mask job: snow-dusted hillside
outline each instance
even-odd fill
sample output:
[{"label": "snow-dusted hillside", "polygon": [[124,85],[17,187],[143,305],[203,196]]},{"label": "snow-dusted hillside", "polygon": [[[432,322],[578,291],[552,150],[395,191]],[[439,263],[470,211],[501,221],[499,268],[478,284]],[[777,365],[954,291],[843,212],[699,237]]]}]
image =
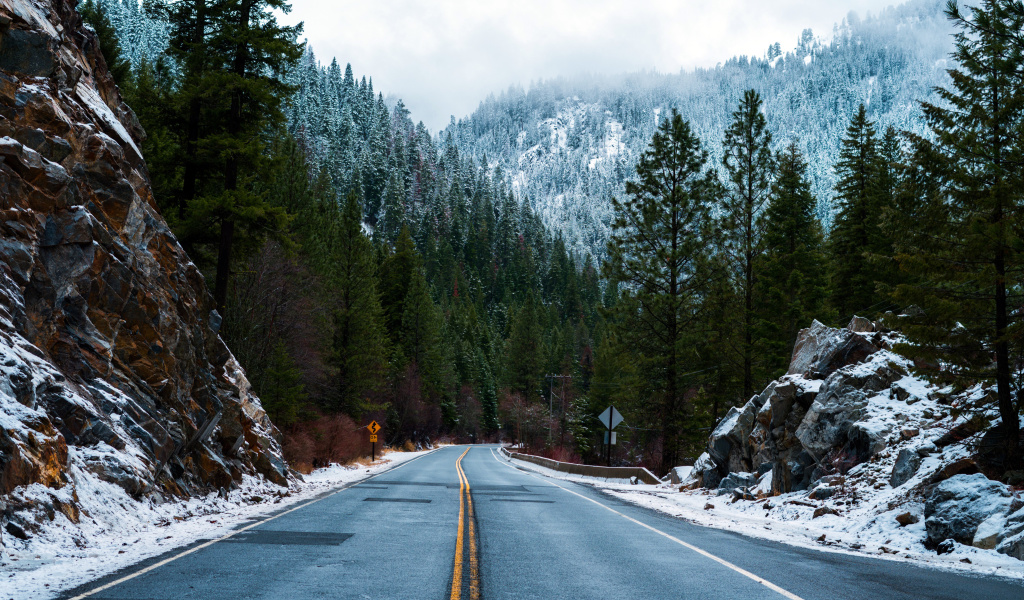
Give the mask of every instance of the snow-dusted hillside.
[{"label": "snow-dusted hillside", "polygon": [[538,84],[528,90],[514,88],[483,102],[477,111],[440,134],[443,140],[450,132],[462,150],[501,168],[523,198],[528,198],[549,226],[561,232],[575,251],[603,254],[611,219],[610,196],[623,194],[623,181],[633,175],[633,165],[647,146],[658,123],[672,108],[678,109],[704,141],[714,167],[720,164],[722,135],[744,89],[756,88],[765,99],[765,111],[777,147],[796,139],[809,160],[820,217],[829,223],[832,213],[833,169],[847,124],[859,104],[865,103],[880,133],[887,127],[920,131],[918,100],[932,98],[932,88],[944,82],[952,43],[941,0],[915,0],[863,20],[852,15],[825,37],[805,31],[792,51],[782,56],[774,46],[763,58],[735,57],[712,69],[672,74],[640,73],[622,76],[561,79]]}]

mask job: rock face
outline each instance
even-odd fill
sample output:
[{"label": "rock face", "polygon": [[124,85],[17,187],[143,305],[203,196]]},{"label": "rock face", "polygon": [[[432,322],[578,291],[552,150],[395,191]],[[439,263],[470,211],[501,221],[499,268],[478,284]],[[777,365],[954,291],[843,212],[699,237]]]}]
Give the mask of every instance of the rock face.
[{"label": "rock face", "polygon": [[717,478],[704,476],[703,487],[714,487],[730,473],[772,473],[772,492],[779,493],[807,489],[810,483],[824,475],[822,463],[842,463],[845,468],[863,462],[882,449],[890,431],[884,426],[872,424],[868,418],[868,398],[890,388],[904,373],[882,360],[871,360],[887,343],[867,319],[855,318],[848,329],[832,329],[816,321],[801,333],[796,344],[789,372],[741,407],[731,409],[709,437],[708,455],[718,472]]},{"label": "rock face", "polygon": [[788,375],[798,375],[810,379],[822,379],[842,366],[858,363],[879,349],[860,334],[873,332],[873,328],[868,320],[855,316],[846,330],[832,329],[815,320],[808,329],[801,330],[796,343]]},{"label": "rock face", "polygon": [[259,473],[283,485],[288,477],[275,431],[234,358],[218,336],[220,320],[204,281],[157,212],[138,145],[144,134],[107,72],[95,34],[83,27],[72,0],[0,0],[0,361],[0,495],[36,482],[57,489],[68,484],[69,460],[79,461],[82,468],[118,485],[137,497],[153,492],[180,495],[227,486],[247,473]]}]

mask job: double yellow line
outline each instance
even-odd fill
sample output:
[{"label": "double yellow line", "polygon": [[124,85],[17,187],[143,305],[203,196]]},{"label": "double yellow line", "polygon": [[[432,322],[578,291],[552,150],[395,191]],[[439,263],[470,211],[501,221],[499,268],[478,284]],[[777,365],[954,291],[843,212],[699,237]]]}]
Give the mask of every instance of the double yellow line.
[{"label": "double yellow line", "polygon": [[460,482],[460,506],[456,548],[450,600],[461,600],[463,587],[464,565],[464,549],[468,536],[469,574],[469,599],[474,600],[479,600],[481,596],[480,591],[479,565],[477,547],[473,506],[469,482],[460,464],[470,449],[469,448],[456,460],[456,467]]}]

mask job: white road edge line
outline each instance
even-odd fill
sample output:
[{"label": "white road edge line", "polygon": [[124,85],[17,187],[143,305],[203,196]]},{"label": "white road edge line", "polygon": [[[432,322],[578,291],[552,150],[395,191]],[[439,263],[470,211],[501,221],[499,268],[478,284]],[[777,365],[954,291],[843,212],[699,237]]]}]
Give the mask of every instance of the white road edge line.
[{"label": "white road edge line", "polygon": [[152,571],[165,565],[243,532],[281,517],[333,496],[341,492],[403,467],[416,461],[442,448],[436,449],[392,468],[372,476],[344,486],[334,491],[278,514],[231,532],[219,538],[207,542],[118,579],[83,593],[69,600],[82,600]]},{"label": "white road edge line", "polygon": [[[734,564],[693,545],[620,512],[598,501],[566,488],[556,483],[549,478],[544,478],[555,487],[593,503],[625,519],[643,527],[685,547],[730,569],[756,582],[765,586],[790,600],[803,600],[802,598]],[[518,470],[510,464],[502,461],[492,448],[491,452],[495,460],[506,467]],[[539,479],[543,476],[531,472],[521,471],[530,476]]]}]

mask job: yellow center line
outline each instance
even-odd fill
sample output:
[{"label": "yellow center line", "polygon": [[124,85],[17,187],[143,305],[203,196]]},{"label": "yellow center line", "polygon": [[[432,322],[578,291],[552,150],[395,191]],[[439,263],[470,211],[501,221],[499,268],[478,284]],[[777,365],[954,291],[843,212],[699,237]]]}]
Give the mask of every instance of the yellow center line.
[{"label": "yellow center line", "polygon": [[456,460],[456,467],[460,483],[460,507],[457,540],[450,600],[461,600],[462,592],[463,565],[464,557],[465,533],[468,528],[469,547],[470,600],[479,600],[481,596],[475,526],[470,484],[461,465],[462,460],[468,453],[468,449]]},{"label": "yellow center line", "polygon": [[466,482],[464,480],[460,464],[462,459],[468,452],[468,447],[465,452],[456,460],[456,467],[460,484],[460,505],[456,549],[455,554],[453,575],[450,600],[461,600],[462,572],[464,533],[465,497]]},{"label": "yellow center line", "polygon": [[479,570],[476,539],[475,528],[475,518],[471,493],[468,478],[463,470],[463,477],[466,483],[466,496],[468,508],[469,541],[470,543],[470,596],[471,600],[480,600],[480,591]]}]

